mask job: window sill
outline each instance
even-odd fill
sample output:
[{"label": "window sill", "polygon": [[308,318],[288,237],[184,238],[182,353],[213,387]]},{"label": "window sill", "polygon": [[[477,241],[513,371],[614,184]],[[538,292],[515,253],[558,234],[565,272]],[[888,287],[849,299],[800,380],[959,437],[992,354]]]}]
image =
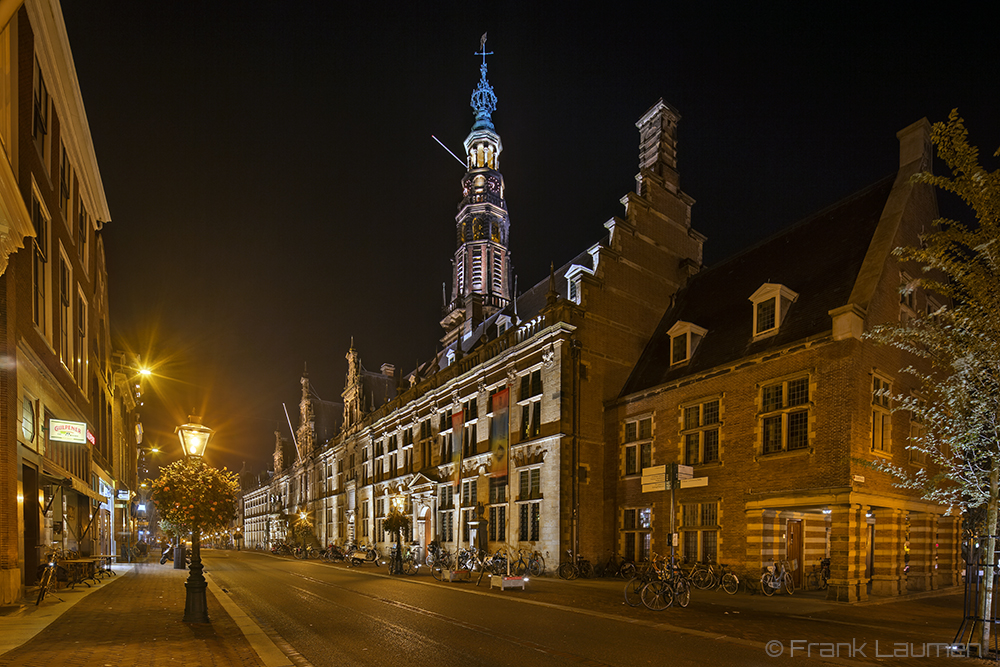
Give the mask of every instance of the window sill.
[{"label": "window sill", "polygon": [[803,456],[810,456],[815,453],[814,447],[808,447],[799,449],[770,453],[766,454],[762,453],[755,454],[754,461],[758,462],[762,460],[781,460]]},{"label": "window sill", "polygon": [[888,460],[892,459],[892,451],[877,450],[872,448],[869,452],[875,457],[880,458]]}]

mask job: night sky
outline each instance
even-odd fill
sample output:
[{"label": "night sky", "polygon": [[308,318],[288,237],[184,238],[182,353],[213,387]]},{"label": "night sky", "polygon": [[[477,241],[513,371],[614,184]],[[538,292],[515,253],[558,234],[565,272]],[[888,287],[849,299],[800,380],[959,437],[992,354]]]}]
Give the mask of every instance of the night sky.
[{"label": "night sky", "polygon": [[634,187],[638,149],[636,121],[660,96],[679,110],[679,167],[683,189],[696,200],[692,225],[707,236],[705,261],[711,264],[894,171],[899,156],[895,132],[922,117],[938,122],[957,106],[986,157],[1000,144],[1000,65],[991,20],[976,15],[923,14],[912,4],[874,11],[863,4],[801,3],[783,10],[766,3],[696,3],[698,10],[669,3],[604,3],[589,11],[577,3],[453,3],[114,2],[63,0],[67,28],[112,217],[103,233],[110,277],[112,327],[116,343],[156,369],[141,413],[148,441],[177,449],[173,428],[195,409],[217,433],[208,458],[216,464],[262,470],[270,461],[276,427],[287,433],[282,403],[287,403],[295,424],[303,363],[320,398],[339,401],[352,337],[368,370],[392,362],[405,373],[434,354],[440,335],[442,282],[448,281],[463,168],[431,139],[432,133],[458,154],[474,120],[468,99],[479,77],[478,38],[488,30],[489,78],[499,99],[493,119],[504,146],[501,164],[510,216],[512,256],[522,291],[601,238],[604,221],[623,212],[619,199]]}]

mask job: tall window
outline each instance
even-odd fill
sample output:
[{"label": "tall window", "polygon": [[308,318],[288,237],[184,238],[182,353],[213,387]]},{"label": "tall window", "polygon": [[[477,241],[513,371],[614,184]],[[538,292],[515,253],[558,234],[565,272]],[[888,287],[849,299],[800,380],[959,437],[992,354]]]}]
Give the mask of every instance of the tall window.
[{"label": "tall window", "polygon": [[647,561],[650,556],[651,534],[651,520],[652,512],[651,508],[625,509],[623,515],[622,533],[623,537],[623,557],[636,562]]},{"label": "tall window", "polygon": [[465,404],[465,413],[466,423],[463,429],[463,457],[474,456],[477,452],[478,441],[477,424],[478,411],[477,406],[477,399],[473,398]]},{"label": "tall window", "polygon": [[491,477],[489,484],[489,541],[504,541],[506,537],[506,507],[508,480],[506,476],[500,477]]},{"label": "tall window", "polygon": [[87,342],[87,304],[82,294],[77,294],[74,355],[74,365],[73,370],[78,386],[82,388],[86,388],[86,371],[88,355]]},{"label": "tall window", "polygon": [[32,201],[32,219],[36,235],[33,241],[33,251],[32,280],[33,284],[32,297],[32,305],[33,321],[43,335],[48,333],[47,325],[46,301],[48,288],[47,281],[47,266],[49,219],[37,198],[33,194]]},{"label": "tall window", "polygon": [[72,223],[70,217],[70,194],[72,179],[72,170],[65,147],[62,145],[60,153],[59,203],[61,212],[68,228],[72,230]]},{"label": "tall window", "polygon": [[652,417],[647,417],[625,422],[624,436],[625,442],[623,450],[624,458],[624,476],[639,474],[641,470],[652,465],[651,461],[652,445]]},{"label": "tall window", "polygon": [[542,495],[540,489],[540,468],[523,469],[518,472],[519,480],[518,504],[519,516],[519,539],[523,541],[534,541],[539,539],[540,525],[540,508]]},{"label": "tall window", "polygon": [[[910,454],[910,462],[920,466],[925,466],[927,463],[927,453],[916,448],[925,446],[924,439],[926,435],[926,428],[921,414],[915,411],[911,411],[910,416],[910,424],[909,443],[908,447]],[[921,407],[924,402],[921,400]]]},{"label": "tall window", "polygon": [[519,540],[524,541],[536,541],[540,539],[540,502],[530,502],[519,504]]},{"label": "tall window", "polygon": [[88,252],[87,254],[89,235],[89,219],[81,199],[78,204],[79,211],[78,212],[77,247],[81,264],[85,273],[88,269]]},{"label": "tall window", "polygon": [[878,376],[873,376],[872,387],[872,451],[887,453],[891,450],[890,405],[891,383],[887,380]]},{"label": "tall window", "polygon": [[682,412],[683,421],[684,465],[690,465],[719,461],[720,404],[718,399],[684,407]]},{"label": "tall window", "polygon": [[809,443],[809,377],[805,376],[763,386],[761,392],[762,454],[768,454],[807,448]]},{"label": "tall window", "polygon": [[521,417],[520,434],[521,440],[539,436],[541,431],[541,408],[542,386],[541,369],[521,376],[519,399],[521,406]]},{"label": "tall window", "polygon": [[683,554],[685,562],[718,562],[718,535],[720,526],[718,516],[718,502],[682,504]]},{"label": "tall window", "polygon": [[41,155],[45,158],[47,147],[47,138],[49,131],[49,95],[43,79],[38,60],[34,60],[33,99],[33,112],[32,137]]},{"label": "tall window", "polygon": [[71,317],[71,274],[68,262],[64,256],[61,256],[59,264],[60,283],[59,288],[59,331],[58,335],[60,359],[66,368],[72,368],[73,364],[70,351],[70,339],[73,328],[73,321]]}]

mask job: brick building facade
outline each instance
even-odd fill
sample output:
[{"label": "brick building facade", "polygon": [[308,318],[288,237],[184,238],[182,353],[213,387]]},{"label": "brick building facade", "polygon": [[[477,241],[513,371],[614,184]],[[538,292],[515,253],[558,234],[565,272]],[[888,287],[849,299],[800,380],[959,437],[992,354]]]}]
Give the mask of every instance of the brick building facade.
[{"label": "brick building facade", "polygon": [[692,466],[694,478],[676,488],[673,526],[678,534],[677,555],[686,560],[723,561],[753,573],[778,558],[792,561],[798,584],[806,568],[831,558],[830,598],[845,601],[939,587],[957,584],[959,519],[943,508],[894,487],[890,478],[867,465],[881,459],[912,471],[926,463],[905,447],[921,427],[905,412],[893,412],[890,394],[912,394],[919,389],[899,370],[918,361],[911,356],[862,338],[877,323],[904,320],[944,305],[941,299],[920,291],[901,298],[900,289],[920,268],[902,264],[890,254],[895,247],[916,244],[938,214],[933,189],[910,183],[912,175],[930,166],[929,124],[923,120],[901,131],[899,172],[691,279],[665,314],[618,401],[609,409],[609,450],[617,451],[617,525],[621,550],[668,552],[671,523],[670,492],[642,492],[642,466],[678,464]]},{"label": "brick building facade", "polygon": [[0,3],[0,208],[0,344],[5,362],[0,368],[0,597],[3,603],[15,602],[34,581],[43,549],[57,547],[89,554],[106,553],[134,536],[135,518],[131,502],[136,493],[137,396],[133,378],[112,357],[108,312],[108,287],[101,230],[110,217],[61,11],[57,0]]}]

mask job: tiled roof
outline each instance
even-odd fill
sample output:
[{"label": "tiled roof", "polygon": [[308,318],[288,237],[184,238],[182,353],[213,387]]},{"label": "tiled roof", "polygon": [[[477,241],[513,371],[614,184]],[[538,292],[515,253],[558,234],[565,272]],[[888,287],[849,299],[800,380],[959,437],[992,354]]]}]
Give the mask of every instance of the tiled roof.
[{"label": "tiled roof", "polygon": [[[693,276],[681,290],[661,321],[622,391],[623,396],[736,362],[743,357],[782,347],[832,329],[830,310],[846,304],[893,184],[894,174],[720,263]],[[749,297],[765,283],[781,284],[798,293],[798,298],[788,311],[776,335],[752,342],[753,310]],[[671,369],[668,330],[678,321],[688,322],[708,330],[689,362]]]}]

